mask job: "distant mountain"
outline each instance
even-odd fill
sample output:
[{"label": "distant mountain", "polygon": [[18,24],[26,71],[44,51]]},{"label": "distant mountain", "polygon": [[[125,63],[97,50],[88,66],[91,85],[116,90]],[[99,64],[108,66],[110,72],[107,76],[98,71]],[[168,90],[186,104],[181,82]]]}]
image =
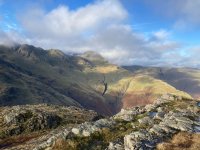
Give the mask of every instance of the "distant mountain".
[{"label": "distant mountain", "polygon": [[80,55],[79,56],[93,62],[96,62],[97,64],[102,63],[102,64],[107,63],[109,62],[104,59],[106,58],[104,58],[99,54],[93,51],[88,51]]},{"label": "distant mountain", "polygon": [[131,107],[137,105],[143,105],[148,103],[152,103],[153,99],[165,93],[172,93],[185,96],[190,97],[187,93],[177,90],[170,85],[149,75],[138,74],[134,75],[128,70],[113,64],[111,64],[100,55],[94,52],[89,52],[79,55],[67,55],[61,51],[55,49],[47,50],[24,44],[26,45],[17,45],[12,47],[0,46],[0,106],[14,105],[35,104],[45,103],[68,106],[76,106],[94,110],[102,114],[110,115],[120,111],[121,108]]},{"label": "distant mountain", "polygon": [[179,90],[187,92],[195,98],[200,98],[200,71],[199,69],[189,68],[176,68],[158,67],[151,67],[133,66],[125,66],[124,68],[132,72],[133,72],[134,75],[144,74],[152,77],[163,81],[169,84]]}]

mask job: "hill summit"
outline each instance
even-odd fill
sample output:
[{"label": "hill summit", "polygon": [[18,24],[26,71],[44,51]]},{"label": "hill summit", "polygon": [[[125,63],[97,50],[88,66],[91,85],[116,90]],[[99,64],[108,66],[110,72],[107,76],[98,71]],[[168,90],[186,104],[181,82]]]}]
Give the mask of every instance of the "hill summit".
[{"label": "hill summit", "polygon": [[107,62],[103,56],[96,52],[92,51],[88,51],[84,52],[85,53],[78,55],[81,57],[93,62],[102,63],[106,63]]}]

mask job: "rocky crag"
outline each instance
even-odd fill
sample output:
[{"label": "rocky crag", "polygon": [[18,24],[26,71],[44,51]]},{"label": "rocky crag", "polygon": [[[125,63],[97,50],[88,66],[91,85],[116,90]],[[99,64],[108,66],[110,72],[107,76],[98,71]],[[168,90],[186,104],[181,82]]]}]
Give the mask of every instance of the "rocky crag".
[{"label": "rocky crag", "polygon": [[[0,149],[26,149],[27,148],[32,149],[36,146],[37,142],[42,142],[50,136],[63,129],[73,127],[74,125],[82,123],[86,121],[93,121],[101,117],[96,112],[89,110],[79,108],[75,107],[68,107],[52,105],[44,104],[37,105],[24,105],[9,107],[0,107]],[[36,141],[36,143],[28,144],[29,141]]]},{"label": "rocky crag", "polygon": [[[112,117],[108,118],[103,118],[96,121],[91,121],[91,119],[86,122],[79,124],[74,124],[70,126],[55,129],[39,138],[34,138],[30,140],[23,144],[19,144],[15,146],[7,147],[7,149],[29,149],[40,150],[49,149],[63,150],[61,149],[80,150],[84,149],[99,150],[103,149],[110,150],[147,150],[159,149],[158,144],[169,140],[175,135],[181,132],[185,132],[189,134],[199,134],[200,130],[200,101],[193,99],[188,99],[183,97],[167,94],[166,94],[152,104],[144,106],[136,107],[128,109],[122,109],[119,113]],[[95,119],[100,118],[96,116]],[[52,124],[58,124],[57,122]],[[60,120],[58,119],[52,119],[55,120]]]}]

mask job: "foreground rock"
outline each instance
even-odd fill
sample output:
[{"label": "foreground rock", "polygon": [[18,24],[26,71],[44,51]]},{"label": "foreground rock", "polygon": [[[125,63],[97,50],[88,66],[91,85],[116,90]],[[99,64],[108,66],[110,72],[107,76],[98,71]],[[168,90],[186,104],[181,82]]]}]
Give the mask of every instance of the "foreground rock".
[{"label": "foreground rock", "polygon": [[[25,105],[9,107],[1,107],[0,110],[0,148],[10,147],[20,144],[20,142],[27,142],[31,139],[35,139],[39,137],[44,140],[48,140],[52,135],[55,135],[65,128],[70,128],[75,125],[82,123],[86,121],[90,121],[95,120],[101,117],[96,112],[75,107],[67,107],[51,105],[41,104],[39,105]],[[62,132],[62,135],[58,136],[65,136],[66,132]],[[47,142],[51,143],[51,139]],[[52,131],[49,133],[50,129]],[[18,149],[23,149],[22,147]],[[18,148],[13,148],[16,149]]]},{"label": "foreground rock", "polygon": [[[43,136],[38,139],[36,138],[32,140],[25,144],[26,148],[22,146],[16,146],[9,149],[26,149],[28,144],[29,149],[40,150],[49,149],[47,150],[53,149],[57,150],[68,149],[79,150],[86,149],[97,150],[95,149],[118,150],[151,150],[156,149],[156,146],[164,141],[168,140],[175,135],[180,132],[190,133],[188,134],[200,133],[200,109],[198,105],[199,101],[192,99],[187,99],[183,97],[173,96],[175,95],[165,94],[153,104],[141,107],[136,107],[129,109],[124,109],[113,117],[101,119],[97,118],[100,120],[94,121],[89,120],[80,124],[74,124],[71,126],[66,126],[58,130],[58,128]],[[8,117],[6,121],[8,124],[12,122],[18,122],[19,120]],[[20,122],[24,120],[20,118]],[[37,145],[32,144],[37,142]]]},{"label": "foreground rock", "polygon": [[197,101],[193,100],[183,99],[182,97],[178,97],[171,95],[165,95],[160,99],[154,103],[156,104],[146,106],[146,112],[148,112],[148,115],[154,112],[154,116],[150,116],[154,122],[154,124],[148,122],[146,117],[142,118],[145,120],[138,119],[140,123],[146,123],[151,124],[145,128],[147,129],[143,129],[129,134],[124,137],[124,149],[130,150],[139,149],[143,150],[150,149],[148,150],[155,149],[157,144],[169,138],[176,133],[183,131],[191,133],[200,132],[200,130],[196,130],[196,128],[200,126],[199,118],[200,112],[200,108],[196,105]]},{"label": "foreground rock", "polygon": [[[200,132],[200,120],[199,122],[200,111],[197,100],[191,99],[187,99],[168,94],[166,94],[156,101],[154,104],[143,107],[137,107],[125,110],[124,109],[120,112],[114,116],[106,119],[101,119],[95,122],[86,122],[70,129],[66,131],[66,134],[64,135],[53,137],[36,148],[35,150],[44,149],[61,149],[65,148],[66,149],[95,149],[118,150],[137,150],[155,149],[157,144],[169,139],[178,132],[183,131],[190,133],[195,133]],[[54,139],[53,142],[47,142],[52,140],[50,139]]]}]

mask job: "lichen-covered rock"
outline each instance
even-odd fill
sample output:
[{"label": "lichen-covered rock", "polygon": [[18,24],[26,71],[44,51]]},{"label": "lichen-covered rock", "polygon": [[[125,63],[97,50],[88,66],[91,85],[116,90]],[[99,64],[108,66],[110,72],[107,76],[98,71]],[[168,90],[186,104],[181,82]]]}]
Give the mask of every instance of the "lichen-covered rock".
[{"label": "lichen-covered rock", "polygon": [[133,118],[137,115],[145,112],[145,107],[133,107],[135,108],[126,109],[128,110],[123,109],[117,114],[114,116],[114,119],[121,119],[127,121],[131,121],[135,119]]},{"label": "lichen-covered rock", "polygon": [[98,131],[101,129],[99,128],[92,123],[87,122],[85,123],[84,123],[76,127],[72,128],[72,132],[76,135],[81,136],[85,136],[85,137],[89,136],[96,131]]},{"label": "lichen-covered rock", "polygon": [[[165,139],[169,138],[176,133],[182,131],[194,133],[195,132],[199,132],[200,126],[200,122],[198,118],[199,118],[200,109],[197,110],[195,104],[196,104],[195,100],[191,100],[190,103],[190,109],[187,105],[188,101],[184,100],[184,98],[171,95],[172,94],[167,94],[163,96],[158,100],[158,101],[151,105],[146,106],[145,108],[148,113],[152,113],[152,111],[154,111],[154,115],[150,115],[154,121],[154,124],[151,128],[150,124],[146,129],[139,130],[126,135],[124,138],[124,146],[125,150],[147,150],[145,149],[151,150],[155,149],[157,143],[159,143]],[[143,124],[147,124],[149,117],[145,117],[137,120],[140,122],[138,123]],[[177,108],[176,110],[172,110],[175,104],[181,105],[184,109]],[[191,104],[192,102],[193,106]]]},{"label": "lichen-covered rock", "polygon": [[23,110],[17,109],[13,109],[12,111],[4,115],[4,121],[8,128],[6,133],[9,135],[19,134],[25,131],[36,131],[46,129],[50,129],[55,128],[59,126],[62,120],[62,118],[55,114],[46,112],[38,111],[31,111],[27,109],[21,109]]},{"label": "lichen-covered rock", "polygon": [[116,122],[112,119],[101,119],[99,120],[98,120],[95,122],[94,123],[95,126],[101,128],[108,128],[112,127],[115,123]]},{"label": "lichen-covered rock", "polygon": [[124,146],[123,143],[122,143],[118,141],[116,142],[110,142],[108,148],[105,150],[124,150]]},{"label": "lichen-covered rock", "polygon": [[[97,118],[103,118],[95,112],[90,110],[83,109],[75,107],[68,107],[52,105],[42,104],[36,105],[24,105],[8,107],[1,107],[0,110],[0,149],[7,147],[7,149],[16,150],[27,150],[36,148],[37,149],[44,149],[52,147],[57,139],[61,138],[62,139],[66,139],[69,132],[72,136],[71,127],[81,123],[94,120]],[[13,145],[9,142],[14,139],[13,143],[19,143]],[[104,121],[105,126],[107,121]]]},{"label": "lichen-covered rock", "polygon": [[146,117],[139,119],[138,120],[139,123],[146,125],[152,125],[153,123],[153,119],[151,119],[151,118],[147,116],[148,117]]}]

